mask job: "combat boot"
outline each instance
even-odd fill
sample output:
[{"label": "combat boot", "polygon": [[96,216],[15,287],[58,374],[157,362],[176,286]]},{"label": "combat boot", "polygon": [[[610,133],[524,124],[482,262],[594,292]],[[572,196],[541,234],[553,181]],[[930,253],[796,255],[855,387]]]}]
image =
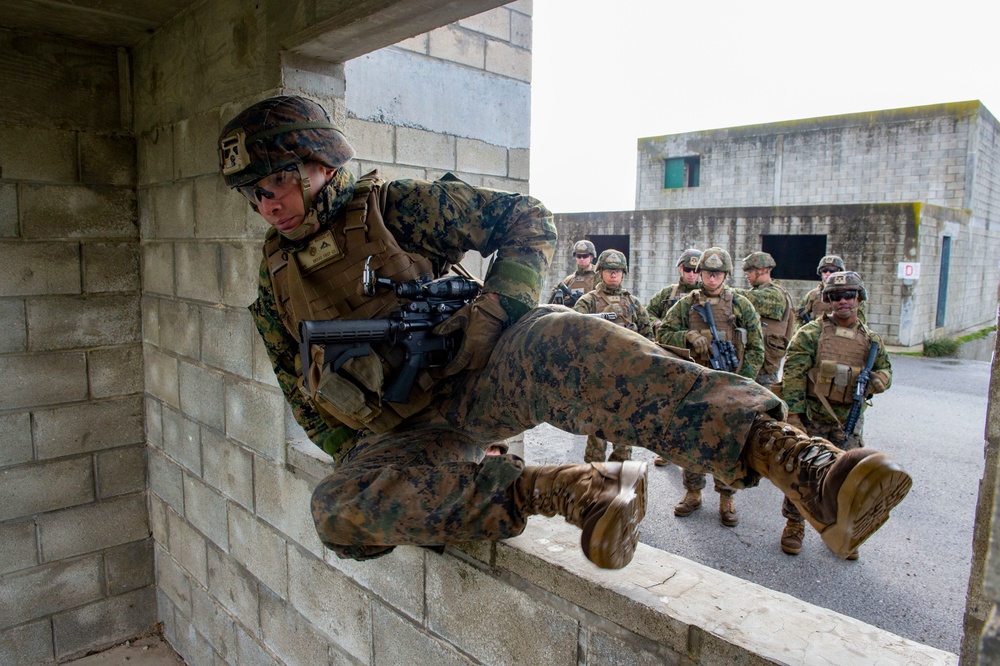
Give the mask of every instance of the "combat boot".
[{"label": "combat boot", "polygon": [[912,486],[912,479],[903,469],[884,454],[869,449],[861,448],[845,452],[821,438],[810,438],[799,429],[759,414],[751,427],[743,454],[746,464],[781,490],[820,534],[822,539],[833,552],[845,560],[889,518],[890,510],[900,503]]},{"label": "combat boot", "polygon": [[684,497],[681,502],[674,506],[674,510],[675,516],[682,517],[688,516],[701,507],[701,490],[686,490]]},{"label": "combat boot", "polygon": [[804,536],[804,520],[800,520],[788,519],[782,533],[780,541],[781,549],[785,554],[796,555],[800,553]]},{"label": "combat boot", "polygon": [[661,456],[657,455],[654,459],[654,465],[660,467],[667,466],[671,463],[667,459]]},{"label": "combat boot", "polygon": [[647,467],[645,462],[628,461],[621,463],[599,463],[576,465],[526,467],[514,486],[514,504],[526,515],[563,516],[569,523],[582,529],[581,547],[585,556],[598,567],[609,569],[620,569],[631,561],[638,543],[639,525],[645,514],[646,504]]},{"label": "combat boot", "polygon": [[733,495],[724,494],[720,494],[720,504],[719,509],[720,521],[724,526],[731,527],[738,525],[738,517],[736,511]]}]

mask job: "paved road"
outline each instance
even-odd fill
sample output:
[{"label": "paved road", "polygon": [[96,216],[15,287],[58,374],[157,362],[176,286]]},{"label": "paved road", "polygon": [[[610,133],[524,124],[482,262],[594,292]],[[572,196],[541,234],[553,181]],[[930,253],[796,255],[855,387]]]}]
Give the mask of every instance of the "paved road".
[{"label": "paved road", "polygon": [[[651,452],[636,448],[633,458],[650,461],[649,508],[641,536],[643,542],[737,576],[864,621],[910,639],[958,654],[971,560],[973,523],[984,462],[984,434],[990,364],[982,361],[925,358],[893,355],[894,383],[889,392],[876,397],[864,420],[866,445],[892,454],[914,477],[914,489],[894,511],[891,520],[862,547],[859,561],[842,561],[830,552],[814,531],[808,530],[801,555],[783,555],[778,542],[784,520],[780,514],[781,494],[767,482],[736,494],[740,523],[736,528],[722,527],[718,520],[717,497],[709,483],[704,507],[686,519],[675,518],[671,508],[684,494],[678,467],[654,468]],[[525,434],[525,455],[530,464],[582,460],[585,439],[544,425]]]}]

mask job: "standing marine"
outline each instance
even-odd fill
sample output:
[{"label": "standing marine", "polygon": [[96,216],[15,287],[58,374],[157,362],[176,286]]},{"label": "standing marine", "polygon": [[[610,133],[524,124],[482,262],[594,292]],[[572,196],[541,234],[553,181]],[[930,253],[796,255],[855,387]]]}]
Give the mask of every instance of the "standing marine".
[{"label": "standing marine", "polygon": [[554,289],[550,297],[549,302],[573,307],[578,299],[583,295],[593,290],[597,284],[597,272],[594,266],[594,260],[596,256],[596,248],[590,240],[580,240],[573,244],[572,252],[577,264],[577,268],[575,272],[565,277]]},{"label": "standing marine", "polygon": [[653,296],[646,308],[650,316],[655,333],[667,311],[682,297],[698,288],[700,284],[697,269],[701,251],[695,248],[689,248],[682,252],[676,264],[678,275],[678,280],[675,284],[666,286]]},{"label": "standing marine", "polygon": [[769,253],[759,251],[750,254],[742,260],[742,269],[751,289],[734,289],[734,291],[749,300],[759,315],[764,347],[764,361],[755,380],[763,386],[768,387],[778,382],[782,359],[793,334],[795,325],[795,312],[791,296],[785,288],[771,278],[771,271],[777,264]]}]

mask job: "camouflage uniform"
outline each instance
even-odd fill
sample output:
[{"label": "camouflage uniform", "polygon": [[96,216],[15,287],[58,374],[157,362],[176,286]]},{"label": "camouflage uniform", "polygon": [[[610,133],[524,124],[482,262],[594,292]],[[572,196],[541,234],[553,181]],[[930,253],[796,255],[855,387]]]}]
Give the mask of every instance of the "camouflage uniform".
[{"label": "camouflage uniform", "polygon": [[[596,288],[595,286],[599,281],[595,270],[590,269],[585,271],[578,270],[573,273],[566,276],[559,284],[565,286],[572,292],[579,291],[585,294]],[[557,297],[558,287],[553,290],[549,303],[554,302]]]},{"label": "camouflage uniform", "polygon": [[682,281],[664,288],[655,295],[651,299],[646,308],[652,322],[657,328],[666,314],[673,305],[686,295],[697,289],[701,286],[700,283],[689,284]]},{"label": "camouflage uniform", "polygon": [[[749,289],[734,288],[734,292],[746,298],[751,303],[761,319],[762,334],[764,346],[764,360],[756,379],[759,384],[768,387],[778,382],[781,360],[784,355],[790,336],[792,326],[788,326],[794,318],[794,314],[791,310],[791,297],[784,287],[773,280]],[[791,318],[783,327],[782,322],[786,314]]]},{"label": "camouflage uniform", "polygon": [[[612,289],[605,284],[600,284],[597,288],[581,297],[573,308],[577,311],[590,314],[602,312],[616,312],[619,316],[614,323],[639,333],[648,339],[653,340],[649,318],[643,306],[626,290],[620,287]],[[584,455],[585,462],[601,462],[605,460],[607,441],[594,435],[588,435]],[[607,460],[614,461],[631,460],[632,447],[624,443],[617,442],[612,444],[612,451]],[[610,301],[609,297],[620,300]]]}]

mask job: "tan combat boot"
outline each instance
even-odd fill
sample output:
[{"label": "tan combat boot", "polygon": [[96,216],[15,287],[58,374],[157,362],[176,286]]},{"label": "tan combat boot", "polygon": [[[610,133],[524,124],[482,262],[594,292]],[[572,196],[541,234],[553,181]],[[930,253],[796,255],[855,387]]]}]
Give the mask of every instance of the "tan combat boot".
[{"label": "tan combat boot", "polygon": [[661,456],[657,455],[654,459],[654,465],[660,467],[667,466],[671,463],[667,459]]},{"label": "tan combat boot", "polygon": [[804,536],[804,520],[800,520],[788,519],[782,533],[780,541],[781,549],[785,554],[796,555],[800,553]]},{"label": "tan combat boot", "polygon": [[582,529],[581,546],[585,556],[598,567],[610,569],[622,568],[631,561],[638,543],[639,525],[645,514],[646,500],[647,466],[644,462],[629,461],[620,463],[599,463],[576,465],[526,467],[514,486],[515,505],[526,515],[563,516],[569,523]]},{"label": "tan combat boot", "polygon": [[681,502],[674,506],[674,510],[675,516],[684,517],[688,516],[701,507],[701,490],[687,490],[684,497]]},{"label": "tan combat boot", "polygon": [[738,525],[738,517],[736,511],[733,495],[720,494],[720,504],[719,509],[720,521],[724,526],[731,527]]},{"label": "tan combat boot", "polygon": [[810,438],[799,429],[759,414],[750,430],[743,454],[745,462],[754,470],[781,490],[820,534],[824,542],[840,557],[846,559],[889,518],[890,510],[900,503],[912,486],[912,479],[904,470],[885,455],[869,449],[861,448],[845,452],[821,438]]}]

